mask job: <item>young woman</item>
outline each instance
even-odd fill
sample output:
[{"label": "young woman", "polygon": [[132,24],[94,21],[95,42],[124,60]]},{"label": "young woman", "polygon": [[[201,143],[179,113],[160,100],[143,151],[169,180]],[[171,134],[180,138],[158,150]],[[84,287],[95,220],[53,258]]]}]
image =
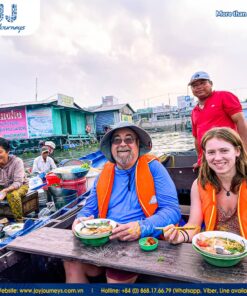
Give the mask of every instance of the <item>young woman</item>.
[{"label": "young woman", "polygon": [[247,238],[247,232],[247,155],[240,137],[236,132],[229,128],[215,128],[208,131],[204,136],[202,140],[203,157],[198,179],[194,181],[191,191],[191,202],[190,217],[186,226],[191,226],[196,228],[194,230],[178,231],[171,224],[164,229],[164,236],[170,243],[175,244],[186,242],[191,242],[193,236],[200,231],[203,221],[205,225],[205,230],[216,230],[233,232]]}]

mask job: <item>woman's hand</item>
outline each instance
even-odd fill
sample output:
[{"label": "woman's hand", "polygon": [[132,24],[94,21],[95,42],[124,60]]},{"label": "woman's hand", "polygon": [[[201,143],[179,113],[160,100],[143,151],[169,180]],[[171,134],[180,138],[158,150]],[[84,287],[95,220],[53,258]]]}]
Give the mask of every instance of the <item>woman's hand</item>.
[{"label": "woman's hand", "polygon": [[72,225],[72,230],[74,233],[75,229],[75,226],[80,223],[84,221],[90,220],[95,218],[94,217],[92,214],[91,216],[87,217],[80,217],[75,219]]},{"label": "woman's hand", "polygon": [[112,230],[112,234],[110,237],[111,240],[116,238],[123,241],[132,241],[136,240],[141,237],[139,236],[141,235],[140,226],[138,222],[130,222],[126,224],[121,224],[116,227],[116,228]]},{"label": "woman's hand", "polygon": [[168,241],[169,243],[174,244],[179,244],[185,242],[185,235],[183,235],[181,231],[175,229],[175,225],[171,224],[171,225],[166,226],[163,230],[164,239]]}]

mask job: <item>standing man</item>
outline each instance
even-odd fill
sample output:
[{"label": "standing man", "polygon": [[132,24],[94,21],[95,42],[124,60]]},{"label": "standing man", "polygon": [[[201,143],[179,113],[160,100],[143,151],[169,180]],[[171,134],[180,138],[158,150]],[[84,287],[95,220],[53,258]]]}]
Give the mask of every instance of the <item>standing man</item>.
[{"label": "standing man", "polygon": [[[125,122],[121,122],[105,135],[101,142],[100,147],[101,151],[109,161],[105,165],[99,177],[96,181],[90,195],[87,200],[86,204],[79,213],[73,224],[72,229],[81,221],[99,217],[112,219],[119,224],[112,232],[110,239],[118,239],[122,241],[134,241],[141,237],[152,236],[158,237],[162,232],[154,228],[168,225],[173,221],[178,224],[180,217],[180,213],[177,196],[176,189],[168,173],[155,156],[146,154],[151,151],[152,144],[150,136],[142,129],[131,123]],[[88,277],[94,277],[106,272],[107,283],[134,283],[138,275],[130,272],[108,268],[105,269],[78,261],[65,261],[66,283],[88,283]]]},{"label": "standing man", "polygon": [[194,108],[191,115],[192,123],[192,132],[195,139],[195,146],[198,156],[198,162],[194,166],[194,168],[200,166],[202,154],[201,143],[202,138],[205,133],[212,128],[217,127],[229,127],[238,132],[243,142],[246,149],[247,149],[247,126],[239,99],[232,93],[225,91],[213,91],[212,88],[213,84],[208,73],[202,71],[194,73],[188,85],[191,86],[192,94],[198,98],[198,104]]}]

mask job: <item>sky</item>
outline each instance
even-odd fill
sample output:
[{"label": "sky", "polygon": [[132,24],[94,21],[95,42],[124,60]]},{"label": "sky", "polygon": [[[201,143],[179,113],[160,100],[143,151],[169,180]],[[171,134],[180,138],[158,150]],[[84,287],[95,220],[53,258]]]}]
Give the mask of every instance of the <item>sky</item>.
[{"label": "sky", "polygon": [[41,0],[39,28],[31,36],[0,37],[0,61],[1,69],[0,78],[1,84],[0,103],[35,101],[35,81],[37,76],[38,100],[43,100],[60,93],[74,97],[76,103],[83,107],[101,104],[102,96],[112,95],[118,98],[120,103],[129,103],[133,109],[168,104],[177,105],[177,96],[192,94],[187,85],[193,73],[200,70],[208,72],[214,84],[214,89],[232,91],[242,100],[247,99],[247,83],[246,79],[247,59],[247,17],[216,17],[216,11],[247,11],[247,2],[243,0],[84,0]]}]

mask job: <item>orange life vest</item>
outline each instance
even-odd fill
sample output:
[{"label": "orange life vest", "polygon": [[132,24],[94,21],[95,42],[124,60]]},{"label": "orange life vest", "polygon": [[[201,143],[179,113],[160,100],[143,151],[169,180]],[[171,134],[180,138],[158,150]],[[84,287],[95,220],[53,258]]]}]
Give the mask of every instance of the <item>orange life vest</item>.
[{"label": "orange life vest", "polygon": [[[158,206],[157,202],[151,204],[150,202],[153,196],[155,196],[155,187],[153,177],[150,171],[148,163],[154,160],[158,160],[159,159],[152,155],[144,155],[139,158],[136,167],[135,176],[136,188],[136,192],[142,209],[146,216],[147,217],[153,215],[156,210]],[[100,218],[106,218],[114,180],[115,164],[110,162],[107,162],[104,167],[104,168],[99,177],[99,179],[96,188],[97,192],[99,215]]]},{"label": "orange life vest", "polygon": [[[205,191],[202,187],[201,184],[198,183],[199,194],[201,199],[203,216],[207,231],[213,230],[215,229],[217,209],[216,204],[216,191],[214,187],[210,184],[208,182],[205,187]],[[246,181],[243,181],[239,188],[238,205],[237,207],[238,211],[238,218],[240,229],[241,235],[246,238],[247,238],[247,185]]]}]

